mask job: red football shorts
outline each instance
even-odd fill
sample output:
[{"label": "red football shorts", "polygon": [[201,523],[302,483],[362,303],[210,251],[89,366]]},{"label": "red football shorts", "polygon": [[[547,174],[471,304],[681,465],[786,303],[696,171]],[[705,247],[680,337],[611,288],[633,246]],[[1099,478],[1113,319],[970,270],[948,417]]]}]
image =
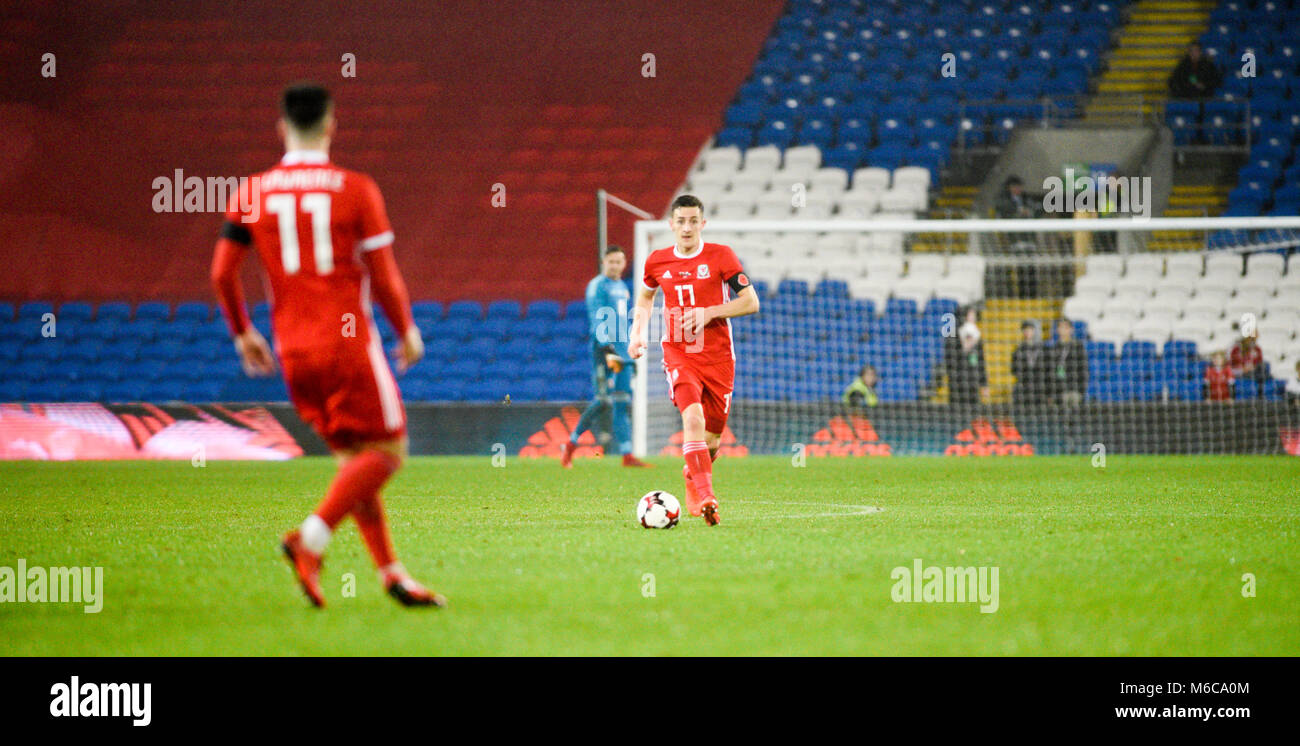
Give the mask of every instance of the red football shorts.
[{"label": "red football shorts", "polygon": [[368,345],[345,343],[318,352],[283,354],[281,361],[289,395],[300,417],[312,427],[332,449],[351,449],[364,442],[391,439],[405,434],[406,418],[399,391],[377,336]]},{"label": "red football shorts", "polygon": [[694,363],[671,364],[665,360],[664,365],[669,384],[671,399],[680,412],[695,403],[700,403],[703,409],[706,431],[710,433],[719,434],[723,432],[727,422],[734,385],[734,360],[725,359],[718,362],[704,364]]}]

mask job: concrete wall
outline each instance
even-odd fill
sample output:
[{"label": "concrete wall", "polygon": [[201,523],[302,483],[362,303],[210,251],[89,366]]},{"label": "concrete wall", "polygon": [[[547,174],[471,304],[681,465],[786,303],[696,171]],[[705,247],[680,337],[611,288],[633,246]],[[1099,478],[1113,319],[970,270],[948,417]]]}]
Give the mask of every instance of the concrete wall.
[{"label": "concrete wall", "polygon": [[1152,177],[1152,216],[1160,215],[1168,204],[1173,179],[1172,136],[1166,127],[1128,127],[1044,129],[1026,128],[1019,129],[985,178],[975,199],[975,209],[982,217],[989,214],[1007,176],[1015,173],[1022,178],[1027,192],[1038,193],[1045,191],[1043,184],[1045,177],[1061,177],[1063,164],[1107,162],[1117,164],[1120,176],[1136,175]]}]

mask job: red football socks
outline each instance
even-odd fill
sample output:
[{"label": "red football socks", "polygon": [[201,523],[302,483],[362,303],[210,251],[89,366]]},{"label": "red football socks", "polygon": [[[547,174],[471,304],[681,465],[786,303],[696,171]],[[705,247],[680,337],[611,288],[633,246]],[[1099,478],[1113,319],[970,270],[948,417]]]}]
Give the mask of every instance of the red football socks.
[{"label": "red football socks", "polygon": [[315,514],[332,530],[349,513],[363,501],[376,497],[383,485],[400,466],[400,462],[391,455],[372,449],[367,449],[347,461],[339,470],[325,497],[315,510]]},{"label": "red football socks", "polygon": [[357,523],[359,530],[377,568],[385,568],[396,562],[395,555],[388,526],[384,514],[380,495],[376,493],[370,497],[359,502],[353,509],[352,513]]},{"label": "red football socks", "polygon": [[700,498],[713,498],[711,466],[712,462],[707,445],[702,440],[683,443],[683,456],[690,474],[691,482]]}]

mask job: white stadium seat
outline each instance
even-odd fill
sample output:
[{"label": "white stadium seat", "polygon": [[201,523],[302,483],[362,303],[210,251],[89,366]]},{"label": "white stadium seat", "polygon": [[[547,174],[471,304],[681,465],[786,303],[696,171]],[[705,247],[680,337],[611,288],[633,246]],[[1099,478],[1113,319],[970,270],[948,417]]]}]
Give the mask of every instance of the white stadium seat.
[{"label": "white stadium seat", "polygon": [[1200,254],[1192,252],[1172,252],[1166,258],[1166,277],[1200,277],[1203,267],[1203,260]]},{"label": "white stadium seat", "polygon": [[1075,295],[1110,296],[1114,291],[1116,278],[1102,274],[1088,273],[1075,280]]},{"label": "white stadium seat", "polygon": [[1230,252],[1216,252],[1205,256],[1205,277],[1227,276],[1238,277],[1242,272],[1242,260],[1240,255]]},{"label": "white stadium seat", "polygon": [[862,219],[868,218],[877,211],[879,204],[879,193],[870,191],[850,191],[840,194],[837,199],[838,209],[838,215],[845,218]]},{"label": "white stadium seat", "polygon": [[948,275],[939,279],[934,288],[934,296],[942,298],[951,298],[963,305],[983,298],[983,281],[982,276],[964,275],[955,275],[951,271]]},{"label": "white stadium seat", "polygon": [[1232,297],[1232,288],[1221,285],[1217,285],[1209,283],[1203,282],[1197,286],[1193,301],[1194,305],[1212,305],[1217,304],[1220,308]]},{"label": "white stadium seat", "polygon": [[809,189],[809,180],[816,169],[797,167],[796,168],[782,169],[774,173],[768,187],[769,191],[783,193],[790,199],[796,192],[796,187],[806,193]]},{"label": "white stadium seat", "polygon": [[1123,272],[1123,259],[1117,254],[1094,254],[1088,256],[1085,261],[1085,276],[1089,275],[1119,277]]},{"label": "white stadium seat", "polygon": [[1075,295],[1065,300],[1062,311],[1064,316],[1070,320],[1092,322],[1102,317],[1103,301],[1098,297]]},{"label": "white stadium seat", "polygon": [[882,193],[880,200],[881,210],[887,212],[912,212],[922,209],[917,203],[916,193],[914,189],[894,187]]},{"label": "white stadium seat", "polygon": [[784,168],[788,170],[793,168],[797,168],[810,173],[821,166],[822,156],[820,151],[814,144],[787,148],[784,155]]},{"label": "white stadium seat", "polygon": [[937,277],[929,276],[918,276],[908,275],[895,284],[893,292],[894,297],[913,300],[917,303],[918,307],[922,307],[934,295],[934,288]]},{"label": "white stadium seat", "polygon": [[715,216],[720,219],[741,219],[751,217],[754,204],[754,198],[744,195],[726,194],[717,201]]},{"label": "white stadium seat", "polygon": [[949,276],[960,274],[961,275],[975,277],[982,285],[987,262],[982,256],[970,254],[959,254],[949,258],[948,265],[948,272]]},{"label": "white stadium seat", "polygon": [[770,145],[749,148],[744,154],[744,171],[762,171],[771,172],[776,170],[781,162],[781,152],[779,148]]},{"label": "white stadium seat", "polygon": [[833,207],[832,198],[828,194],[815,191],[805,194],[805,202],[803,206],[795,207],[794,216],[800,219],[828,219],[831,215]]},{"label": "white stadium seat", "polygon": [[910,256],[908,263],[908,277],[923,277],[930,278],[932,282],[946,273],[946,263],[943,255],[935,254],[914,254]]},{"label": "white stadium seat", "polygon": [[1249,275],[1242,277],[1236,285],[1236,295],[1259,299],[1261,302],[1272,297],[1276,289],[1280,277],[1257,274],[1253,276]]},{"label": "white stadium seat", "polygon": [[892,183],[894,187],[905,186],[911,186],[919,189],[924,192],[928,192],[930,185],[931,175],[929,169],[917,166],[904,166],[894,170]]},{"label": "white stadium seat", "polygon": [[883,306],[889,297],[893,282],[868,275],[853,277],[848,280],[850,294],[856,298],[872,300],[878,307]]},{"label": "white stadium seat", "polygon": [[853,175],[852,186],[853,190],[864,189],[871,189],[879,191],[883,191],[889,188],[891,175],[889,170],[878,167],[864,167],[856,170]]},{"label": "white stadium seat", "polygon": [[739,170],[742,162],[742,154],[739,148],[735,146],[725,146],[708,149],[704,152],[701,158],[701,165],[705,171],[714,171],[727,174]]},{"label": "white stadium seat", "polygon": [[1126,275],[1115,281],[1115,296],[1120,296],[1146,298],[1154,294],[1156,277],[1147,275],[1130,276]]},{"label": "white stadium seat", "polygon": [[1246,259],[1246,276],[1258,274],[1268,275],[1279,278],[1285,273],[1286,261],[1282,255],[1275,253],[1257,253],[1249,255]]},{"label": "white stadium seat", "polygon": [[1208,330],[1216,324],[1222,319],[1222,306],[1208,307],[1199,307],[1195,305],[1191,305],[1183,309],[1182,319],[1191,323],[1195,323]]},{"label": "white stadium seat", "polygon": [[836,195],[847,190],[849,175],[845,169],[827,167],[817,169],[810,177],[810,188],[814,191],[820,192],[825,191]]},{"label": "white stadium seat", "polygon": [[1161,277],[1164,273],[1164,256],[1158,253],[1130,255],[1125,263],[1125,277],[1134,278],[1148,278],[1151,285],[1155,284],[1154,278]]},{"label": "white stadium seat", "polygon": [[1166,317],[1154,317],[1150,318],[1144,317],[1134,324],[1131,335],[1134,340],[1152,342],[1160,346],[1170,338],[1172,326],[1172,321]]},{"label": "white stadium seat", "polygon": [[760,193],[766,191],[773,177],[773,171],[755,170],[746,169],[732,175],[730,183],[730,192],[735,193]]},{"label": "white stadium seat", "polygon": [[856,241],[855,237],[850,234],[841,232],[834,232],[815,236],[814,243],[819,251],[828,250],[826,251],[840,250],[853,252],[855,249]]},{"label": "white stadium seat", "polygon": [[789,194],[777,192],[769,192],[760,196],[755,203],[755,217],[759,219],[780,219],[790,217],[793,208]]},{"label": "white stadium seat", "polygon": [[1155,286],[1155,293],[1160,294],[1192,296],[1198,283],[1198,279],[1189,275],[1183,274],[1167,275],[1159,280]]},{"label": "white stadium seat", "polygon": [[[899,256],[901,262],[901,255],[903,250],[904,236],[901,232],[893,231],[874,231],[865,235],[867,248],[874,252],[891,253]],[[858,246],[862,248],[862,242]]]},{"label": "white stadium seat", "polygon": [[1121,324],[1131,330],[1131,329],[1141,317],[1140,309],[1133,305],[1121,305],[1112,303],[1103,308],[1102,319],[1109,324]]},{"label": "white stadium seat", "polygon": [[1093,340],[1111,342],[1118,348],[1123,342],[1128,340],[1131,332],[1131,324],[1121,321],[1113,321],[1104,317],[1094,324],[1089,324],[1089,335]]},{"label": "white stadium seat", "polygon": [[1162,285],[1157,288],[1150,305],[1166,307],[1180,311],[1189,305],[1191,298],[1191,287]]},{"label": "white stadium seat", "polygon": [[903,273],[903,260],[902,255],[886,253],[879,254],[870,254],[864,259],[868,275],[873,278],[895,280]]}]

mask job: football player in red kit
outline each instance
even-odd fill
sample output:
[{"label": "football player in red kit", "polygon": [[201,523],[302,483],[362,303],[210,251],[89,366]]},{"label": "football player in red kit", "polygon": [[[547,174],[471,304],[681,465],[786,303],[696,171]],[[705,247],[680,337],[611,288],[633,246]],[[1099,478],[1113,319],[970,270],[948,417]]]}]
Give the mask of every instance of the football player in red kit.
[{"label": "football player in red kit", "polygon": [[730,410],[734,383],[735,357],[730,318],[757,313],[760,302],[733,250],[728,246],[703,242],[701,232],[705,224],[703,203],[693,195],[680,195],[670,206],[670,224],[676,239],[675,245],[652,252],[646,261],[629,342],[629,355],[636,360],[647,348],[647,327],[658,289],[664,292],[663,362],[672,400],[682,415],[685,492],[688,511],[694,516],[703,516],[710,526],[720,523],[718,503],[713,489],[711,469]]},{"label": "football player in red kit", "polygon": [[[380,192],[370,176],[332,165],[327,152],[335,130],[332,99],[323,87],[300,84],[284,91],[279,129],[287,151],[278,165],[246,181],[230,203],[212,264],[212,279],[245,371],[252,375],[273,375],[278,357],[291,399],[299,415],[319,433],[339,460],[339,469],[323,500],[298,528],[286,534],[281,545],[311,603],[325,605],[319,577],[322,555],[338,523],[352,514],[388,593],[406,606],[443,606],[446,599],[416,583],[396,559],[379,492],[399,467],[407,451],[405,411],[372,317],[370,295],[372,291],[402,339],[396,362],[402,371],[423,356],[423,345],[392,250],[393,237]],[[271,293],[275,354],[249,319],[237,272],[249,246],[257,250]]]}]

